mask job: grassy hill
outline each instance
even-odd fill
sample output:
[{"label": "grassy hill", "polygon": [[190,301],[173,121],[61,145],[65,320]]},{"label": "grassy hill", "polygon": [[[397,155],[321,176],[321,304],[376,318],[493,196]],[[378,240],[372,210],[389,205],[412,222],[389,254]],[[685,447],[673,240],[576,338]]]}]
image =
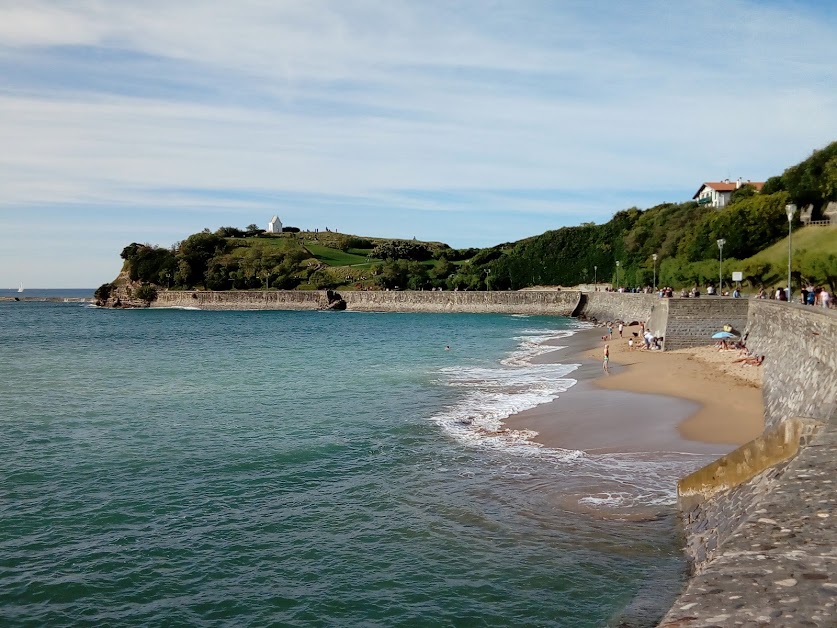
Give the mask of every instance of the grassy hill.
[{"label": "grassy hill", "polygon": [[[837,226],[820,227],[802,227],[792,233],[792,278],[795,286],[806,284],[828,284],[833,291],[837,286]],[[743,260],[741,266],[749,283],[755,286],[784,286],[787,282],[788,238],[786,237],[747,259]]]},{"label": "grassy hill", "polygon": [[[650,286],[656,277],[657,285],[680,287],[718,281],[718,239],[724,239],[725,270],[742,270],[749,284],[755,287],[778,285],[786,274],[787,220],[784,207],[791,201],[801,207],[811,205],[816,219],[829,201],[837,200],[837,141],[766,181],[761,191],[746,186],[734,192],[728,206],[718,209],[691,201],[663,204],[643,210],[635,207],[619,211],[606,224],[584,223],[484,249],[456,250],[440,242],[365,237],[328,231],[267,234],[253,224],[244,231],[230,226],[191,235],[172,250],[134,242],[122,251],[126,272],[132,280],[179,289],[205,288],[214,290],[247,289],[376,288],[514,290],[536,285],[576,285],[594,280],[630,287]],[[794,285],[811,282],[837,287],[835,228],[812,227],[798,230],[794,237]]]}]

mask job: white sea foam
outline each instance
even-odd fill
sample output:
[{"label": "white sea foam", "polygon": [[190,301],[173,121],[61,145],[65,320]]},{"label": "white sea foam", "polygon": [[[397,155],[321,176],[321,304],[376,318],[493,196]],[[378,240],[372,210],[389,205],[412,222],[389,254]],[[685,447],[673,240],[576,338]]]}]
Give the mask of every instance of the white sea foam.
[{"label": "white sea foam", "polygon": [[433,416],[432,420],[454,439],[466,445],[506,451],[520,460],[547,462],[556,474],[556,484],[563,481],[573,485],[568,490],[582,506],[620,510],[641,507],[669,506],[676,501],[675,480],[699,467],[707,457],[675,453],[637,454],[588,454],[581,451],[546,448],[532,441],[536,432],[508,429],[502,422],[510,416],[552,401],[571,388],[577,382],[570,377],[579,364],[532,364],[532,358],[562,348],[544,343],[573,335],[573,330],[553,332],[545,329],[525,329],[516,339],[519,345],[495,367],[458,366],[439,369],[436,382],[441,385],[462,389],[464,394],[457,402]]},{"label": "white sea foam", "polygon": [[458,366],[439,369],[437,384],[467,389],[466,396],[431,418],[453,437],[463,443],[492,447],[513,447],[519,453],[537,453],[542,447],[531,440],[537,433],[521,430],[512,430],[504,427],[503,421],[513,415],[552,401],[575,384],[577,380],[567,377],[579,366],[575,364],[531,364],[531,358],[559,348],[543,345],[545,341],[570,335],[572,331],[553,331],[541,329],[527,329],[517,339],[519,346],[495,367]]}]

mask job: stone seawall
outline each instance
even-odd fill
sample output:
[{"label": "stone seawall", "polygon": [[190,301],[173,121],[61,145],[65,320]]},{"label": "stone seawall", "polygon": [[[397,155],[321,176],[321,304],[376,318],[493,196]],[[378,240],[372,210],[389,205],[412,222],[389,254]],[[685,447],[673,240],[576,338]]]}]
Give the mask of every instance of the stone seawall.
[{"label": "stone seawall", "polygon": [[825,420],[834,414],[837,407],[837,311],[765,300],[752,300],[748,320],[749,333],[747,345],[754,353],[765,356],[763,394],[765,406],[765,423],[768,428],[776,425],[790,415]]},{"label": "stone seawall", "polygon": [[832,523],[837,515],[835,484],[837,467],[837,312],[774,301],[752,300],[748,302],[747,345],[755,354],[764,355],[763,390],[766,429],[764,435],[680,481],[678,491],[686,542],[686,552],[695,573],[660,625],[675,628],[724,625],[837,626],[837,571],[837,530]]},{"label": "stone seawall", "polygon": [[711,344],[711,335],[723,329],[724,325],[730,325],[740,333],[744,333],[748,320],[749,300],[719,297],[703,297],[699,298],[678,298],[664,299],[667,304],[666,328],[664,346],[665,351]]},{"label": "stone seawall", "polygon": [[648,320],[652,313],[658,306],[661,300],[654,295],[610,292],[591,292],[584,294],[584,303],[579,313],[589,319],[595,319],[601,322],[612,320],[622,320],[627,322]]},{"label": "stone seawall", "polygon": [[788,462],[798,454],[801,448],[809,444],[820,430],[822,423],[806,419],[792,418],[765,432],[759,437],[680,480],[677,485],[678,503],[686,534],[686,554],[695,573],[701,573],[721,545],[738,526],[757,509],[759,499],[773,488]]},{"label": "stone seawall", "polygon": [[687,514],[688,552],[706,560],[696,564],[696,571],[660,625],[669,628],[706,628],[712,626],[806,626],[837,627],[837,574],[834,569],[837,559],[837,530],[832,523],[835,515],[834,479],[837,473],[837,424],[823,424],[818,434],[812,434],[812,421],[798,433],[803,447],[795,458],[775,464],[748,481],[729,491],[722,492]]},{"label": "stone seawall", "polygon": [[[578,304],[580,293],[575,291],[527,291],[515,292],[445,291],[439,292],[425,291],[346,291],[341,293],[349,311],[469,313],[498,313],[540,315],[569,316]],[[324,309],[328,304],[325,291],[231,291],[223,292],[201,291],[172,291],[160,293],[152,307],[195,307],[208,310],[217,309],[241,310],[250,309],[304,310]]]},{"label": "stone seawall", "polygon": [[151,307],[194,307],[210,310],[264,310],[268,309],[285,310],[316,310],[325,308],[328,304],[325,291],[161,291]]},{"label": "stone seawall", "polygon": [[569,316],[578,304],[580,293],[575,291],[534,291],[506,292],[458,291],[426,292],[387,291],[347,292],[341,293],[349,311],[384,311],[497,313]]}]

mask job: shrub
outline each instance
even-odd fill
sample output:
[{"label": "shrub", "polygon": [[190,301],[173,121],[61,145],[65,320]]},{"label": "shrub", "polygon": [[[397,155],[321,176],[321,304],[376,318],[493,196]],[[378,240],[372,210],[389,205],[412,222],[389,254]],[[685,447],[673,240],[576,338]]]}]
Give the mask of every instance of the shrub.
[{"label": "shrub", "polygon": [[97,301],[104,302],[109,298],[111,293],[113,289],[113,285],[110,283],[105,283],[95,290],[94,296]]},{"label": "shrub", "polygon": [[150,303],[157,299],[157,292],[156,288],[152,285],[148,284],[144,284],[136,289],[134,296],[138,299],[145,301],[146,303]]}]

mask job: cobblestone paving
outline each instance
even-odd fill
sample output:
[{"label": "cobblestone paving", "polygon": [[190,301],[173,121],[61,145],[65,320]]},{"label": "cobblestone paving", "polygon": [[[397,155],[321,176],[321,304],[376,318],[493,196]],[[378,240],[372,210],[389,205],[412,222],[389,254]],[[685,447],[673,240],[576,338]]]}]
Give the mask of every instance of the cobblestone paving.
[{"label": "cobblestone paving", "polygon": [[702,573],[694,577],[659,626],[668,628],[725,627],[730,626],[837,627],[837,511],[834,506],[837,487],[837,425],[832,421],[814,442],[806,448],[788,466],[785,473],[748,519],[723,543],[721,550]]}]

